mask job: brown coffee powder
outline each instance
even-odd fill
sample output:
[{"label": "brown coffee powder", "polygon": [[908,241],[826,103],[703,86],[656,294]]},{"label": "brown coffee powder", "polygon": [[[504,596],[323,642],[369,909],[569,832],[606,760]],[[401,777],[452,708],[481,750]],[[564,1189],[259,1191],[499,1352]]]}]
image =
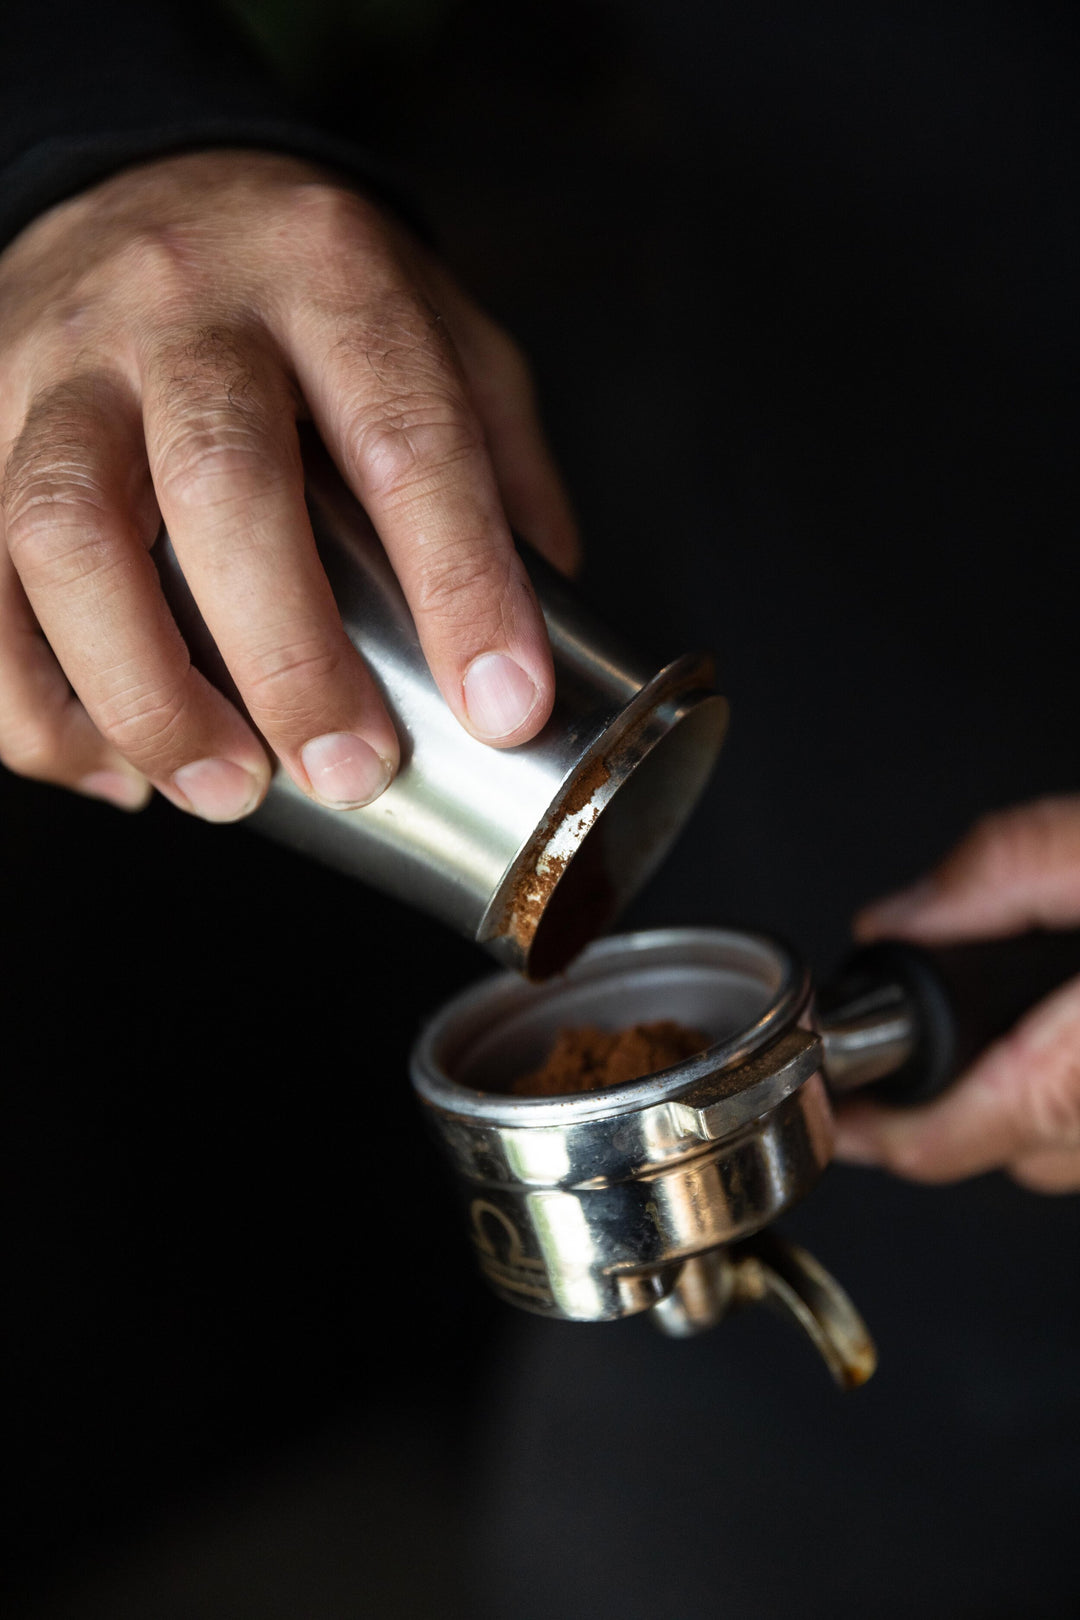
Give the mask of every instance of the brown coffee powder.
[{"label": "brown coffee powder", "polygon": [[671,1066],[697,1054],[709,1044],[709,1037],[699,1031],[667,1019],[609,1032],[593,1026],[561,1029],[546,1062],[538,1069],[518,1077],[509,1089],[518,1096],[547,1096],[570,1095],[605,1087],[625,1084]]}]

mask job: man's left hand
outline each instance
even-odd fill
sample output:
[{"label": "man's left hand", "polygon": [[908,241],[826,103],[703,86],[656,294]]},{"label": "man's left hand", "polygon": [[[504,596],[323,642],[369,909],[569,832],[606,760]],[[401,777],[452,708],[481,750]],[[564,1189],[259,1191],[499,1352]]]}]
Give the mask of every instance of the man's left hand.
[{"label": "man's left hand", "polygon": [[[947,1182],[1002,1168],[1027,1188],[1046,1193],[1080,1192],[1080,979],[1074,979],[1038,1004],[1009,1034],[989,1047],[945,1095],[923,1107],[903,1112],[859,1099],[845,1104],[838,1112],[836,1154],[847,1162],[877,1165],[920,1182]],[[1013,935],[1034,928],[1061,929],[1080,925],[1080,796],[1045,799],[990,816],[980,821],[928,879],[863,911],[856,920],[855,935],[862,942],[891,937],[929,945]]]}]

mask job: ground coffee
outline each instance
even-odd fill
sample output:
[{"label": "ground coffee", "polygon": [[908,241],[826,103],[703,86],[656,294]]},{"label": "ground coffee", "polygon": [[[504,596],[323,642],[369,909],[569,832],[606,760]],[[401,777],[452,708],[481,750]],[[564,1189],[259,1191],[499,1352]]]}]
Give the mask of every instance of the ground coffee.
[{"label": "ground coffee", "polygon": [[562,1029],[550,1054],[541,1068],[518,1077],[510,1089],[518,1096],[547,1096],[568,1095],[621,1084],[655,1073],[697,1054],[710,1043],[708,1035],[670,1020],[635,1025],[613,1033],[591,1026]]}]

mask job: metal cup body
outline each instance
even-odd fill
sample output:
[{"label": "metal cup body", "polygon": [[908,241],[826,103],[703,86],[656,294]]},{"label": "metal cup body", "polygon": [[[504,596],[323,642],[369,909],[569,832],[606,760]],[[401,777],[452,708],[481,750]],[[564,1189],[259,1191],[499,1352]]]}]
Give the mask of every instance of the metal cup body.
[{"label": "metal cup body", "polygon": [[[820,1070],[820,1041],[806,1025],[809,985],[804,967],[784,946],[763,936],[721,930],[675,929],[611,937],[591,946],[560,979],[534,986],[506,974],[457,997],[425,1028],[412,1053],[412,1080],[430,1122],[457,1172],[479,1265],[499,1296],[526,1309],[568,1319],[605,1321],[651,1308],[670,1294],[686,1261],[757,1232],[810,1189],[831,1155],[831,1119]],[[508,1096],[509,1083],[541,1062],[559,1029],[589,1024],[615,1029],[663,1017],[705,1030],[712,1042],[698,1057],[628,1085],[564,1098]]]},{"label": "metal cup body", "polygon": [[[328,810],[305,796],[280,769],[253,823],[277,838],[423,909],[482,944],[507,966],[530,972],[554,972],[597,932],[646,879],[679,832],[711,772],[726,726],[726,705],[713,689],[711,660],[695,655],[656,671],[582,607],[570,586],[536,556],[528,558],[551,639],[556,671],[555,711],[537,739],[513,749],[494,749],[475,740],[462,728],[433,683],[405,597],[365,513],[323,454],[308,456],[308,498],[315,536],[349,636],[371,669],[402,742],[402,766],[394,783],[374,804],[355,811]],[[166,537],[157,554],[165,588],[201,666],[226,689],[235,692],[189,594]],[[601,860],[575,861],[587,842],[603,846]]]}]

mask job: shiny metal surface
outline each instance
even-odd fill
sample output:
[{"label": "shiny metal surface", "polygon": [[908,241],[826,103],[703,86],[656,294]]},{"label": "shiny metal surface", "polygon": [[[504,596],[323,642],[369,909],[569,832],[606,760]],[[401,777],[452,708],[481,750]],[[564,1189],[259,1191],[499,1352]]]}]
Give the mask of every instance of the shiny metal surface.
[{"label": "shiny metal surface", "polygon": [[818,1020],[824,1055],[824,1066],[830,1090],[842,1093],[870,1084],[899,1070],[914,1052],[918,1039],[918,1014],[905,987],[898,983],[885,983],[868,987],[830,1007],[827,1017],[823,1015]]},{"label": "shiny metal surface", "polygon": [[877,1364],[876,1348],[863,1320],[842,1287],[809,1252],[771,1232],[762,1232],[735,1244],[689,1258],[680,1267],[671,1291],[651,1308],[651,1320],[669,1337],[688,1337],[718,1324],[732,1311],[752,1303],[766,1303],[797,1324],[817,1350],[841,1389],[857,1388],[872,1376]]},{"label": "shiny metal surface", "polygon": [[737,1266],[727,1247],[719,1247],[686,1259],[678,1269],[670,1292],[652,1307],[650,1319],[666,1336],[676,1338],[692,1337],[719,1324],[734,1306],[737,1298]]},{"label": "shiny metal surface", "polygon": [[[768,936],[714,928],[670,928],[615,936],[594,942],[561,977],[537,986],[508,973],[494,976],[454,998],[421,1030],[411,1058],[414,1083],[426,1101],[448,1112],[499,1125],[571,1125],[593,1118],[610,1120],[665,1101],[725,1069],[740,1066],[795,1025],[806,1012],[810,994],[809,972],[792,951]],[[559,1030],[568,1024],[594,1022],[609,1028],[667,1017],[706,1031],[713,1039],[709,1050],[673,1069],[621,1087],[569,1098],[516,1097],[505,1091],[507,1079],[539,1064]],[[758,1096],[743,1092],[744,1118],[756,1117]],[[626,1119],[620,1127],[619,1142],[628,1142]],[[649,1134],[647,1152],[656,1152],[655,1135]]]},{"label": "shiny metal surface", "polygon": [[732,1250],[735,1273],[733,1292],[735,1305],[762,1301],[798,1324],[821,1355],[836,1382],[843,1390],[857,1388],[872,1376],[877,1367],[877,1350],[864,1322],[846,1292],[812,1254],[770,1232],[763,1232]]},{"label": "shiny metal surface", "polygon": [[[683,1262],[757,1231],[810,1189],[831,1152],[831,1122],[820,1069],[820,1041],[801,1023],[810,987],[804,968],[785,947],[762,936],[691,928],[617,937],[592,946],[558,981],[534,987],[503,975],[458,998],[429,1025],[413,1050],[412,1081],[461,1180],[479,1263],[500,1296],[533,1311],[578,1320],[607,1320],[650,1308],[674,1290]],[[626,1086],[555,1099],[509,1097],[504,1090],[514,1077],[534,1066],[559,1028],[589,1023],[612,1028],[661,1017],[701,1027],[713,1040],[708,1050],[688,1061]]]},{"label": "shiny metal surface", "polygon": [[[536,556],[528,559],[552,640],[557,684],[555,711],[540,737],[512,750],[494,750],[470,738],[452,715],[430,676],[404,596],[367,517],[323,455],[308,457],[308,499],[318,545],[348,633],[374,674],[402,742],[402,767],[396,781],[373,805],[352,812],[330,811],[311,801],[279,770],[253,823],[273,836],[426,910],[480,943],[507,966],[539,975],[558,970],[587,939],[594,938],[651,873],[682,827],[712,770],[726,726],[726,705],[714,690],[711,660],[687,656],[657,672],[583,608],[570,586]],[[155,552],[167,594],[202,668],[236,697],[164,537]]]}]

